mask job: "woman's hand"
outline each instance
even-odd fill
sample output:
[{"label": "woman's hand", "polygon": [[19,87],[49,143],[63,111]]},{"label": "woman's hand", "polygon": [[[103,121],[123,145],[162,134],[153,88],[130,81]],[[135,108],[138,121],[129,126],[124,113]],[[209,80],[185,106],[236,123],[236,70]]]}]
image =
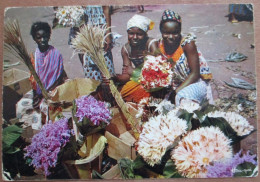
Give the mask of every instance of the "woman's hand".
[{"label": "woman's hand", "polygon": [[102,77],[102,84],[109,85],[110,81],[110,80],[103,76]]},{"label": "woman's hand", "polygon": [[122,74],[126,74],[131,75],[132,74],[134,69],[133,68],[132,66],[128,65],[123,65],[122,72]]}]

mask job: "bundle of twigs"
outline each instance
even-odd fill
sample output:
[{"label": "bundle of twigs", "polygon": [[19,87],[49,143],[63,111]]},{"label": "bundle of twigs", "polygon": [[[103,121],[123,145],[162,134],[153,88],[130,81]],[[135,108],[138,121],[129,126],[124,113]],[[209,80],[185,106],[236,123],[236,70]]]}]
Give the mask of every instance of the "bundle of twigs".
[{"label": "bundle of twigs", "polygon": [[[106,36],[109,36],[109,34],[105,35],[108,29],[106,26],[99,27],[101,26],[85,25],[84,26],[80,28],[80,32],[78,32],[76,36],[72,41],[72,46],[75,50],[75,53],[83,53],[89,55],[93,61],[98,67],[101,72],[105,78],[110,79],[112,75],[111,76],[105,61],[103,45],[104,46]],[[131,125],[132,129],[135,134],[137,138],[140,131],[139,132],[135,119],[130,113],[125,103],[117,89],[117,88],[112,80],[110,80],[109,86],[112,94],[114,97],[118,105],[122,111],[129,124]]]},{"label": "bundle of twigs", "polygon": [[5,24],[4,29],[4,49],[8,51],[8,52],[12,54],[24,63],[26,63],[25,64],[31,72],[39,86],[45,99],[48,99],[49,97],[46,90],[43,85],[36,72],[31,62],[31,59],[26,48],[22,38],[18,21],[16,20],[10,21],[12,20],[8,20]]}]

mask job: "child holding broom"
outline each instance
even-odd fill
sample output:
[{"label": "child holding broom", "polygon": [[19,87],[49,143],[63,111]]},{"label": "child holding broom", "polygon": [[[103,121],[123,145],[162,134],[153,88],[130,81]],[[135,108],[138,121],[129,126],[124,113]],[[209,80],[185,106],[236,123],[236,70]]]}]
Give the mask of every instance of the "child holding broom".
[{"label": "child holding broom", "polygon": [[[59,85],[61,85],[68,78],[64,70],[63,61],[62,56],[58,50],[49,44],[51,33],[51,29],[48,23],[44,22],[36,22],[31,26],[31,30],[30,34],[37,45],[38,46],[35,51],[31,57],[31,61],[40,80],[47,91],[51,91],[52,90]],[[48,107],[45,99],[43,99],[42,91],[32,75],[30,78],[33,90],[24,95],[24,96],[17,104],[16,114],[20,121],[20,122],[24,122],[25,125],[32,125],[32,129],[40,129],[45,120],[48,120]]]}]

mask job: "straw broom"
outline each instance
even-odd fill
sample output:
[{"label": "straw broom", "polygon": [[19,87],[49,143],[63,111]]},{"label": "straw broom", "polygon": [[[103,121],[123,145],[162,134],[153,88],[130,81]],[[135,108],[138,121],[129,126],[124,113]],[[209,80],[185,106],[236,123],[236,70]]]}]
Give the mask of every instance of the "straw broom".
[{"label": "straw broom", "polygon": [[24,63],[28,68],[34,77],[40,88],[45,99],[47,100],[49,97],[47,92],[37,74],[31,62],[31,59],[26,48],[21,35],[19,24],[17,20],[11,21],[12,20],[8,20],[5,24],[4,29],[4,49],[6,50]]},{"label": "straw broom", "polygon": [[89,55],[94,63],[98,66],[99,69],[102,73],[105,78],[110,80],[109,86],[112,94],[121,110],[131,127],[135,135],[135,138],[138,138],[140,132],[135,121],[135,119],[130,113],[125,103],[117,89],[117,88],[114,83],[110,78],[111,78],[111,76],[106,64],[105,61],[103,46],[104,46],[106,36],[109,36],[109,34],[105,35],[108,28],[105,26],[99,27],[101,26],[85,25],[84,26],[80,28],[80,32],[78,32],[76,36],[72,41],[72,46],[75,50],[74,54],[75,53],[83,53]]}]

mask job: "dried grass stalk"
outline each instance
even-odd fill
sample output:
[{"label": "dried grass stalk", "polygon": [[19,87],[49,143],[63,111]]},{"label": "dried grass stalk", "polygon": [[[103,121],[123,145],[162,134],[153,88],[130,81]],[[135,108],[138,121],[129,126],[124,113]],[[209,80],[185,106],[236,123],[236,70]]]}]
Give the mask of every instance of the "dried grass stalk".
[{"label": "dried grass stalk", "polygon": [[26,63],[25,64],[31,72],[39,86],[45,99],[48,99],[49,97],[46,90],[43,85],[36,72],[31,62],[31,58],[29,55],[22,38],[18,21],[16,20],[10,21],[12,20],[8,20],[5,24],[4,29],[4,49],[13,55],[24,63]]},{"label": "dried grass stalk", "polygon": [[[74,54],[77,53],[83,53],[89,55],[94,63],[98,66],[99,69],[102,73],[105,78],[110,79],[112,75],[110,75],[110,73],[105,62],[104,52],[103,48],[105,41],[106,36],[110,35],[108,33],[105,37],[105,35],[108,29],[106,26],[102,26],[84,25],[84,26],[80,28],[80,32],[78,32],[76,36],[72,41],[72,46],[75,50],[74,49]],[[131,126],[136,138],[137,138],[140,132],[137,126],[136,120],[130,113],[125,103],[117,89],[117,88],[112,80],[110,80],[110,84],[109,84],[111,92],[115,99],[118,105],[119,106],[128,122]]]}]

